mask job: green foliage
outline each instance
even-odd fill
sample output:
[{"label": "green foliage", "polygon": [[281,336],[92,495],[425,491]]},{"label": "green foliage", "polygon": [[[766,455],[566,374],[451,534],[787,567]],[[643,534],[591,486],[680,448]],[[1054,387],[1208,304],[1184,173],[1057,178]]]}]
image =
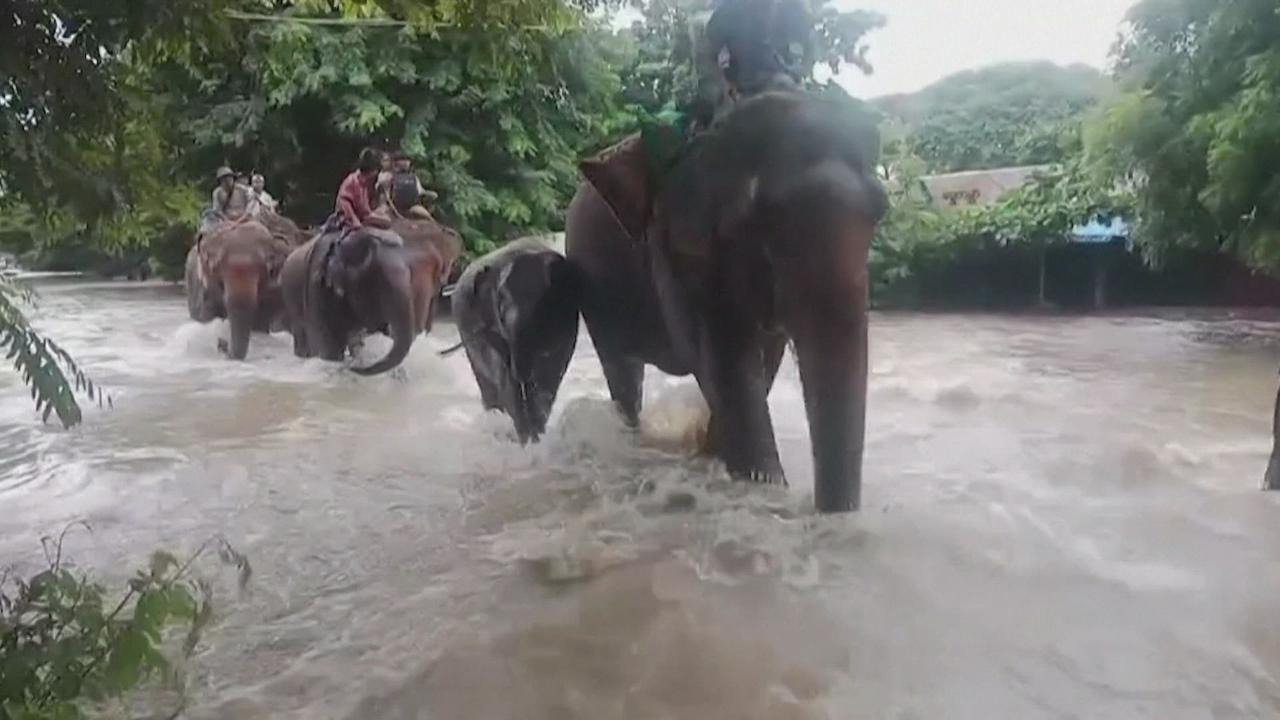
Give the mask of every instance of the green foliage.
[{"label": "green foliage", "polygon": [[621,82],[609,60],[608,33],[594,24],[563,32],[469,33],[443,30],[428,32],[409,27],[318,26],[296,23],[259,22],[248,25],[233,54],[211,54],[192,64],[172,63],[155,68],[150,81],[152,94],[168,92],[182,95],[180,125],[195,151],[185,156],[187,175],[200,178],[221,162],[257,169],[276,181],[273,189],[294,215],[318,223],[332,208],[335,189],[362,146],[401,147],[413,158],[425,184],[441,193],[439,216],[459,229],[472,252],[482,252],[515,233],[556,228],[576,180],[576,154],[613,131],[614,99]]},{"label": "green foliage", "polygon": [[55,542],[45,539],[47,569],[26,580],[0,574],[0,720],[71,720],[84,716],[85,705],[119,697],[156,676],[173,685],[181,679],[177,669],[162,651],[167,629],[176,626],[185,629],[181,655],[189,657],[212,618],[212,594],[209,584],[189,577],[190,566],[210,547],[216,545],[221,560],[238,568],[242,588],[251,572],[247,559],[222,540],[207,543],[183,563],[164,550],[153,553],[148,568],[136,572],[119,598],[113,600],[104,586],[68,569],[61,556],[66,530]]},{"label": "green foliage", "polygon": [[927,189],[922,180],[924,162],[912,154],[894,137],[886,145],[884,160],[886,186],[889,194],[889,210],[877,229],[876,239],[870,248],[868,262],[872,298],[877,306],[910,304],[919,297],[917,281],[930,269],[946,262],[954,255],[956,244],[946,217],[933,206]]},{"label": "green foliage", "polygon": [[1047,62],[1001,64],[949,76],[914,94],[882,97],[874,101],[875,106],[905,129],[912,152],[922,158],[931,173],[1062,162],[1078,149],[1081,116],[1107,93],[1110,83],[1097,71],[1086,66],[1061,67]]},{"label": "green foliage", "polygon": [[1003,245],[1024,243],[1039,246],[1066,242],[1071,228],[1093,217],[1129,216],[1132,200],[1124,193],[1101,185],[1087,172],[1082,163],[1076,161],[1036,174],[1027,184],[1004,195],[993,205],[958,213],[952,229],[955,236],[986,238]]},{"label": "green foliage", "polygon": [[[697,94],[694,55],[694,20],[708,14],[716,4],[711,0],[644,0],[633,3],[641,9],[642,17],[619,36],[630,50],[630,60],[621,71],[623,97],[634,113],[650,117],[687,105]],[[807,0],[814,22],[815,48],[802,71],[813,83],[813,68],[821,63],[834,73],[848,63],[869,74],[871,68],[866,59],[866,34],[884,24],[885,18],[877,13],[863,10],[839,10],[828,0]]]},{"label": "green foliage", "polygon": [[31,305],[36,297],[32,289],[5,276],[0,276],[0,348],[6,352],[6,358],[31,390],[32,397],[45,422],[54,413],[65,428],[69,428],[82,422],[82,413],[75,396],[77,392],[82,392],[91,400],[100,403],[109,399],[83,372],[69,354],[54,342],[34,330],[22,310],[23,305]]},{"label": "green foliage", "polygon": [[1272,0],[1143,0],[1129,12],[1129,31],[1117,49],[1117,75],[1130,92],[1109,105],[1089,129],[1089,158],[1102,173],[1135,186],[1137,201],[1137,238],[1151,258],[1158,260],[1175,250],[1220,248],[1238,253],[1258,267],[1280,269],[1280,14]]}]

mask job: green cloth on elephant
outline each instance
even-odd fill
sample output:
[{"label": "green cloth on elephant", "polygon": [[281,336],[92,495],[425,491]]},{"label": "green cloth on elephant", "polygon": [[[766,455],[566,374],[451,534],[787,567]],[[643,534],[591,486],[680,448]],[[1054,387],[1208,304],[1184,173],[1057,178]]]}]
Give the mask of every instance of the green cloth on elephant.
[{"label": "green cloth on elephant", "polygon": [[651,119],[640,121],[640,134],[648,174],[655,185],[677,161],[688,140],[689,117],[683,113],[667,110]]}]

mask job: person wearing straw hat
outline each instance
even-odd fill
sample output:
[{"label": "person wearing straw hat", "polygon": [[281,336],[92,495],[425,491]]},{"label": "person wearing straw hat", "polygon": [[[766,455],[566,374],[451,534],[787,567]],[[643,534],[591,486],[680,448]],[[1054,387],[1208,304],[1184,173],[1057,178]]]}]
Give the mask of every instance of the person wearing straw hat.
[{"label": "person wearing straw hat", "polygon": [[249,218],[248,212],[250,204],[248,188],[237,183],[234,171],[225,165],[217,169],[215,176],[218,184],[213,191],[210,211],[203,218],[203,224],[205,228],[221,222],[242,222]]}]

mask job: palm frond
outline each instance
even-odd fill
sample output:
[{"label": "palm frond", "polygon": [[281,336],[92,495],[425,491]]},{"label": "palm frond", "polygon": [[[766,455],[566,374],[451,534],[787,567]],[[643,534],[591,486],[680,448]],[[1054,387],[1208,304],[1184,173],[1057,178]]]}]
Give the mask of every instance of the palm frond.
[{"label": "palm frond", "polygon": [[77,393],[82,393],[100,406],[111,399],[84,373],[70,355],[54,342],[38,333],[30,324],[23,310],[23,306],[33,306],[36,299],[35,291],[25,284],[0,275],[0,349],[30,389],[37,410],[45,422],[55,413],[65,429],[81,423],[82,413],[76,398]]}]

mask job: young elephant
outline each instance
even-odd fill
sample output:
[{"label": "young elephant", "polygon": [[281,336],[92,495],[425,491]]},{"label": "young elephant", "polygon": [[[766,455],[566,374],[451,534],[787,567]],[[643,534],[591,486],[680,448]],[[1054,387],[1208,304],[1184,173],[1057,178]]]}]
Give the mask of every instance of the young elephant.
[{"label": "young elephant", "polygon": [[547,420],[576,344],[578,332],[578,283],[568,259],[537,239],[524,237],[474,261],[461,275],[452,297],[453,311],[464,348],[481,392],[484,409],[500,409],[511,417],[521,444],[535,440],[545,431]]}]

